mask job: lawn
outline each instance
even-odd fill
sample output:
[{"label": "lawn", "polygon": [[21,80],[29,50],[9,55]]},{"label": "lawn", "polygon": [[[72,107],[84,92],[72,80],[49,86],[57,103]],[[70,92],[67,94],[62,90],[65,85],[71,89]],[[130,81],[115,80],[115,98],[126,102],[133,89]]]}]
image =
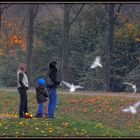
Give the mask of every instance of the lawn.
[{"label": "lawn", "polygon": [[[22,119],[18,118],[19,95],[18,92],[8,92],[0,91],[0,116],[6,116],[10,118],[0,118],[0,137],[35,137],[39,136],[44,137],[99,137],[140,137],[140,111],[134,115],[130,113],[125,113],[121,112],[121,108],[124,108],[134,103],[140,99],[137,98],[128,98],[124,96],[100,96],[102,95],[96,96],[85,95],[75,94],[66,94],[63,92],[59,92],[59,98],[58,107],[56,111],[56,119],[50,119],[40,118]],[[37,103],[35,97],[35,93],[31,92],[28,95],[28,104],[29,112],[35,115],[37,107]]]}]

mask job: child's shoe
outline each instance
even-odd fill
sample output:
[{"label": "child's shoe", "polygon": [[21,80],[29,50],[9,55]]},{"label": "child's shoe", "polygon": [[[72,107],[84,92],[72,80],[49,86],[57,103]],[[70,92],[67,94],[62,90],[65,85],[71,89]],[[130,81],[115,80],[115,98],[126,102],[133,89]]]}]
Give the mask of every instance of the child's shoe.
[{"label": "child's shoe", "polygon": [[47,120],[48,116],[48,113],[45,113],[44,115],[44,119],[45,117]]},{"label": "child's shoe", "polygon": [[35,117],[38,118],[43,118],[43,115],[41,114],[36,114]]}]

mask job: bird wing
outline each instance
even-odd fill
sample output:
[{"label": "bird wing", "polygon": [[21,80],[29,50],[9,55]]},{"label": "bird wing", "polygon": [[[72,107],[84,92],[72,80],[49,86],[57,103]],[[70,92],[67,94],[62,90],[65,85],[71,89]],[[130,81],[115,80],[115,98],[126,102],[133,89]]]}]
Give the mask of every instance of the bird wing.
[{"label": "bird wing", "polygon": [[102,67],[104,66],[100,63],[97,64],[101,67]]},{"label": "bird wing", "polygon": [[90,67],[91,68],[95,68],[97,65],[93,63]]},{"label": "bird wing", "polygon": [[72,86],[69,91],[70,92],[74,92],[75,90],[74,86],[73,88]]},{"label": "bird wing", "polygon": [[131,113],[136,114],[137,113],[136,109],[132,106],[128,107],[130,108]]},{"label": "bird wing", "polygon": [[140,101],[136,102],[133,106],[134,109],[135,107],[135,109],[140,106]]},{"label": "bird wing", "polygon": [[79,85],[75,85],[75,87],[74,85],[75,89],[82,89],[85,88]]},{"label": "bird wing", "polygon": [[63,84],[69,88],[71,88],[71,84],[67,83],[69,82],[62,81],[61,83]]},{"label": "bird wing", "polygon": [[134,91],[135,94],[137,90],[135,86]]},{"label": "bird wing", "polygon": [[130,112],[130,108],[126,108],[121,110],[124,112]]},{"label": "bird wing", "polygon": [[122,82],[125,84],[133,86],[133,84],[132,83]]},{"label": "bird wing", "polygon": [[95,60],[95,62],[98,66],[103,67],[103,65],[101,63],[101,57],[99,56],[97,56]]},{"label": "bird wing", "polygon": [[100,63],[101,59],[101,57],[100,56],[96,56],[95,61],[96,63]]}]

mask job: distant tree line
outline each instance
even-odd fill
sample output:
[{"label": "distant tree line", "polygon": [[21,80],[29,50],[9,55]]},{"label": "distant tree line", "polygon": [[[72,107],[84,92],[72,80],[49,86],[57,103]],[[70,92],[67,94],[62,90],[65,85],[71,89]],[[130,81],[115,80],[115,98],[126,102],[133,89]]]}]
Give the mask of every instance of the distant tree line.
[{"label": "distant tree line", "polygon": [[[139,70],[140,72],[139,61],[140,57],[138,52],[140,42],[139,17],[137,13],[130,14],[129,11],[130,10],[129,5],[123,4],[114,4],[110,3],[106,4],[84,3],[79,4],[71,3],[65,4],[43,4],[10,4],[12,5],[4,4],[0,4],[0,30],[4,37],[0,36],[0,55],[1,59],[0,66],[0,86],[16,86],[16,75],[17,65],[21,62],[27,62],[27,74],[28,74],[31,86],[35,85],[37,78],[47,78],[48,65],[51,60],[56,60],[58,64],[58,78],[65,81],[76,84],[80,84],[85,87],[86,90],[94,90],[115,91],[131,91],[128,87],[122,83],[123,81],[132,82],[138,85],[140,77]],[[100,55],[102,59],[103,68],[90,69],[90,66],[97,55]],[[14,13],[16,8],[20,13]],[[57,11],[54,11],[55,7],[57,7]],[[52,13],[51,17],[48,13]],[[127,6],[127,12],[125,11]]]}]

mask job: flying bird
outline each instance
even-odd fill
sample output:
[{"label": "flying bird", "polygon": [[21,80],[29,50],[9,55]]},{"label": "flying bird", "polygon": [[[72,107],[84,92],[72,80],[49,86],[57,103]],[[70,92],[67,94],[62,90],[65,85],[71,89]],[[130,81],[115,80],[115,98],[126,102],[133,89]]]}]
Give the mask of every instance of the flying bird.
[{"label": "flying bird", "polygon": [[123,82],[125,84],[129,85],[133,88],[134,92],[132,93],[136,93],[137,90],[136,85],[135,85],[131,83]]},{"label": "flying bird", "polygon": [[136,110],[140,105],[140,101],[136,102],[133,106],[129,106],[129,107],[121,110],[121,111],[126,112],[131,112],[132,114],[136,114],[137,112],[137,110]]},{"label": "flying bird", "polygon": [[69,92],[73,92],[77,89],[81,89],[85,88],[79,85],[75,85],[67,83],[69,82],[62,81],[61,83],[65,85],[66,87],[70,88]]},{"label": "flying bird", "polygon": [[101,63],[101,57],[100,56],[96,56],[95,61],[93,61],[92,66],[91,64],[90,68],[95,68],[99,66],[99,67],[103,67]]}]

